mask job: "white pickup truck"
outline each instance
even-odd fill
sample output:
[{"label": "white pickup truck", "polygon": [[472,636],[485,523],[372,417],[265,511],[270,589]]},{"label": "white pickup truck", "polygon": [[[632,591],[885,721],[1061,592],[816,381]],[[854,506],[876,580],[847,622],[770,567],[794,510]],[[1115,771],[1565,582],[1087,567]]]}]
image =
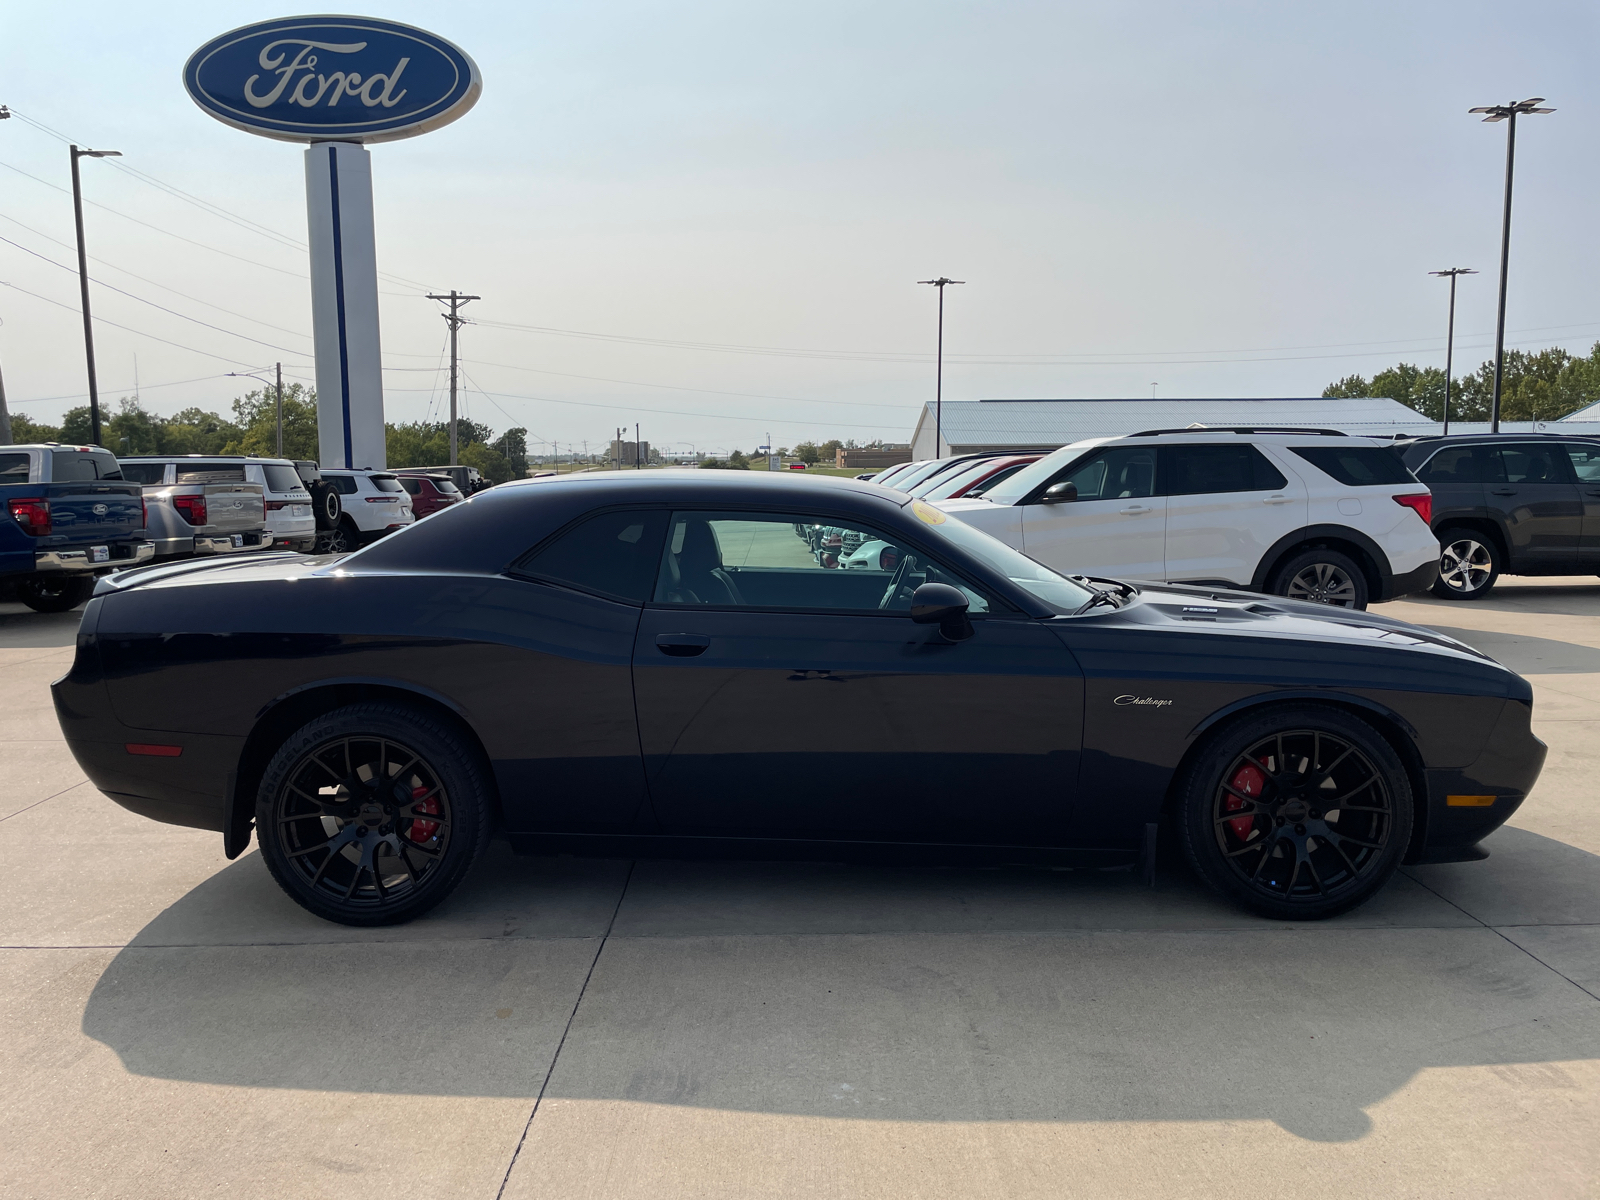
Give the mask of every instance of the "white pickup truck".
[{"label": "white pickup truck", "polygon": [[261,484],[248,483],[240,460],[193,458],[156,458],[120,460],[124,478],[143,483],[149,535],[155,544],[157,560],[207,555],[260,551],[271,548],[275,539],[266,528],[264,490]]}]

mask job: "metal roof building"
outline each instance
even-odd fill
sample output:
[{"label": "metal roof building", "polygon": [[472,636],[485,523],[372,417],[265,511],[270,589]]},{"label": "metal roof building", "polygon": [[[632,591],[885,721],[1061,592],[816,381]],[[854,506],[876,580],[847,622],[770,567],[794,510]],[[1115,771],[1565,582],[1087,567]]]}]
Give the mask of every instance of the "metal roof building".
[{"label": "metal roof building", "polygon": [[[943,403],[939,456],[1015,448],[1053,448],[1086,438],[1124,435],[1157,428],[1184,428],[1194,423],[1209,426],[1283,426],[1329,428],[1366,436],[1424,435],[1441,433],[1441,425],[1390,398],[1287,398],[1249,399],[1069,399],[952,401]],[[920,415],[912,437],[912,458],[934,458],[934,406],[930,401]],[[1556,423],[1540,422],[1539,430],[1600,436],[1600,419],[1577,422],[1570,418]],[[1452,422],[1451,433],[1487,433],[1488,424]],[[1531,423],[1502,421],[1503,432],[1526,432]]]}]

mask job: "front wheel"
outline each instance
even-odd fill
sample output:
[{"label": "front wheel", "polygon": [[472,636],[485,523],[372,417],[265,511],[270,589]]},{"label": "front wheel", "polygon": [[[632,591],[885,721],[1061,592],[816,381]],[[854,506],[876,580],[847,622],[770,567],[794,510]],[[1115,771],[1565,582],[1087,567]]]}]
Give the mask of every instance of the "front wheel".
[{"label": "front wheel", "polygon": [[1284,920],[1324,919],[1357,907],[1381,889],[1397,869],[1413,831],[1413,798],[1408,776],[1397,753],[1370,724],[1341,710],[1299,704],[1243,717],[1218,731],[1187,769],[1179,792],[1184,850],[1197,874],[1214,890],[1262,916]]},{"label": "front wheel", "polygon": [[1350,557],[1338,551],[1312,548],[1295,555],[1280,566],[1269,584],[1271,593],[1291,599],[1314,602],[1363,611],[1369,602],[1369,590],[1366,576]]},{"label": "front wheel", "polygon": [[62,575],[33,575],[20,580],[17,589],[18,599],[29,608],[41,613],[64,613],[86,602],[91,598],[97,580],[92,576]]},{"label": "front wheel", "polygon": [[1444,530],[1440,536],[1441,555],[1439,576],[1430,589],[1437,597],[1453,600],[1477,600],[1487,595],[1494,586],[1501,571],[1499,551],[1492,540],[1472,529],[1458,527]]},{"label": "front wheel", "polygon": [[360,538],[351,522],[343,520],[330,529],[319,531],[315,545],[315,552],[319,554],[346,554],[360,548]]},{"label": "front wheel", "polygon": [[397,704],[361,702],[317,718],[290,736],[269,762],[258,791],[255,816],[262,857],[275,880],[292,899],[316,915],[345,925],[368,926],[406,922],[434,907],[458,885],[488,840],[490,804],[487,770],[475,748],[458,733],[425,713]]}]

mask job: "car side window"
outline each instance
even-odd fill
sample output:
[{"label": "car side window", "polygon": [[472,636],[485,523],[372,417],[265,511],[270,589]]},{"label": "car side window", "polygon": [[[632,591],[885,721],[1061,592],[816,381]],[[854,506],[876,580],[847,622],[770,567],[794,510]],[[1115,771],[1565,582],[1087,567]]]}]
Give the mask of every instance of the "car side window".
[{"label": "car side window", "polygon": [[1425,485],[1475,484],[1480,482],[1479,460],[1472,446],[1454,446],[1441,450],[1415,471],[1417,479]]},{"label": "car side window", "polygon": [[654,595],[657,604],[838,612],[908,612],[915,587],[929,581],[955,585],[967,595],[972,614],[989,612],[989,598],[917,549],[899,544],[894,537],[860,524],[830,518],[774,514],[675,512],[672,517]]},{"label": "car side window", "polygon": [[1078,501],[1148,497],[1155,493],[1156,451],[1154,447],[1116,447],[1099,452],[1086,461],[1075,465],[1054,479],[1051,483],[1070,482],[1076,486]]},{"label": "car side window", "polygon": [[166,465],[162,463],[141,463],[123,462],[121,468],[125,480],[147,485],[158,485],[164,482]]},{"label": "car side window", "polygon": [[342,495],[355,495],[359,489],[355,477],[351,476],[330,475],[323,477],[334,486],[335,491]]},{"label": "car side window", "polygon": [[0,454],[0,484],[28,483],[29,475],[29,455],[25,453]]},{"label": "car side window", "polygon": [[1600,483],[1600,444],[1576,443],[1564,443],[1563,448],[1579,482],[1586,484]]},{"label": "car side window", "polygon": [[420,482],[414,478],[410,477],[400,477],[399,481],[404,490],[412,496],[418,495],[420,491]]},{"label": "car side window", "polygon": [[1168,445],[1160,448],[1162,493],[1169,496],[1277,490],[1287,486],[1287,480],[1254,446],[1247,444],[1201,444]]},{"label": "car side window", "polygon": [[1410,484],[1415,478],[1397,454],[1391,448],[1352,446],[1324,445],[1312,447],[1293,447],[1291,451],[1343,485],[1356,486]]},{"label": "car side window", "polygon": [[181,463],[177,469],[175,483],[201,483],[245,482],[247,478],[243,464],[235,464],[211,462]]},{"label": "car side window", "polygon": [[1513,484],[1568,483],[1564,464],[1558,460],[1555,447],[1549,445],[1524,444],[1496,447],[1490,450],[1491,480]]},{"label": "car side window", "polygon": [[600,513],[585,520],[531,551],[511,568],[512,574],[571,587],[635,604],[647,601],[655,582],[668,515],[663,511],[627,510]]}]

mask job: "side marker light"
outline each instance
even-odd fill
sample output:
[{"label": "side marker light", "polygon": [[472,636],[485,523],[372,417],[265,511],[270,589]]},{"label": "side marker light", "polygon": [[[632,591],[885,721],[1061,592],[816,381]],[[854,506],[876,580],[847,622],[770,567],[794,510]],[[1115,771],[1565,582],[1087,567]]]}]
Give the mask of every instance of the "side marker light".
[{"label": "side marker light", "polygon": [[1447,807],[1488,807],[1493,805],[1497,797],[1490,795],[1447,795]]},{"label": "side marker light", "polygon": [[126,752],[131,755],[167,757],[177,757],[182,755],[182,747],[177,745],[155,744],[127,743],[125,747]]}]

